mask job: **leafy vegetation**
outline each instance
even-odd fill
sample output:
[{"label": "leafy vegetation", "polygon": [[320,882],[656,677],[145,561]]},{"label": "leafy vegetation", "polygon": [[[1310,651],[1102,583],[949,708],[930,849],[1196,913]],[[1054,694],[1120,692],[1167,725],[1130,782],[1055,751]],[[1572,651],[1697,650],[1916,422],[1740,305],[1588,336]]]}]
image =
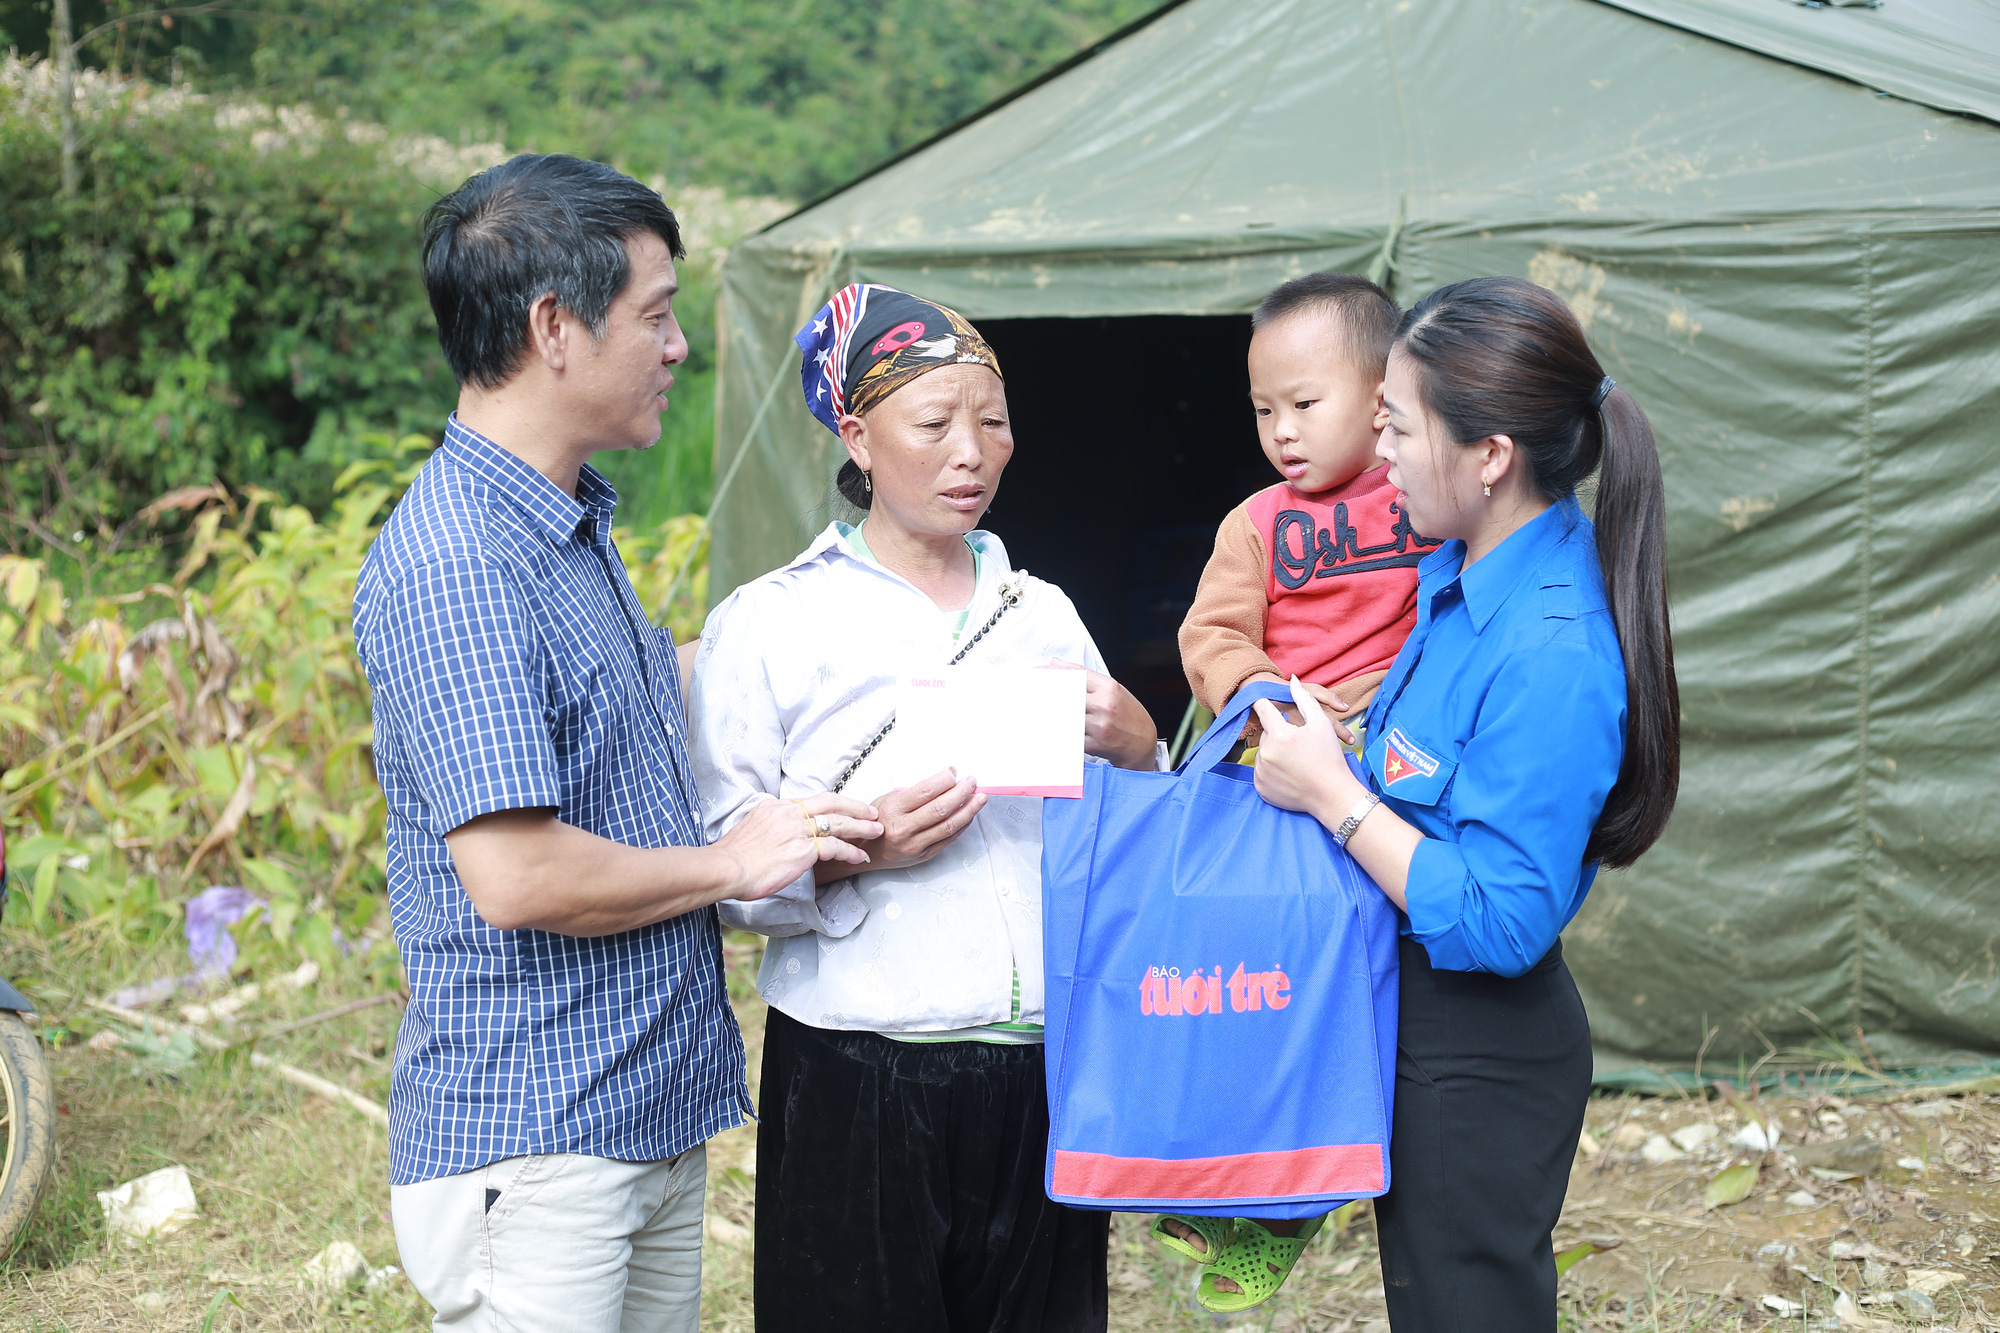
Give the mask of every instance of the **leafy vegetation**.
[{"label": "leafy vegetation", "polygon": [[303,116],[285,119],[136,85],[96,84],[81,123],[87,187],[74,198],[52,197],[59,149],[48,102],[24,82],[0,99],[0,427],[5,432],[0,505],[16,524],[15,542],[32,535],[60,546],[78,531],[107,542],[151,498],[175,486],[213,481],[267,487],[321,510],[330,501],[332,478],[379,434],[433,428],[453,388],[439,357],[418,352],[435,337],[412,246],[423,197],[385,139],[372,142]]},{"label": "leafy vegetation", "polygon": [[[956,119],[1158,4],[1157,0],[687,0],[669,5],[600,8],[532,0],[441,0],[420,6],[380,0],[278,0],[183,17],[166,28],[156,19],[109,29],[85,49],[86,58],[104,66],[250,91],[268,101],[344,108],[399,131],[502,140],[522,149],[576,152],[680,184],[707,183],[738,193],[811,198]],[[4,0],[0,25],[25,52],[45,50],[47,0]],[[77,31],[153,6],[125,0],[76,0]]]},{"label": "leafy vegetation", "polygon": [[[375,444],[387,460],[350,466],[325,521],[264,491],[202,487],[168,495],[157,508],[194,511],[187,553],[170,580],[81,604],[65,594],[41,560],[0,554],[0,802],[10,827],[9,859],[25,899],[11,919],[39,935],[75,932],[137,942],[178,933],[182,901],[212,881],[245,884],[270,902],[259,927],[276,944],[332,965],[347,942],[383,938],[384,803],[371,768],[368,694],[353,645],[350,612],[355,577],[383,512],[428,451],[429,441],[414,436]],[[681,579],[700,521],[684,515],[649,533],[618,532],[635,585],[653,615],[685,638],[696,632],[705,594],[705,568]],[[382,958],[385,982],[395,975],[392,949]]]}]

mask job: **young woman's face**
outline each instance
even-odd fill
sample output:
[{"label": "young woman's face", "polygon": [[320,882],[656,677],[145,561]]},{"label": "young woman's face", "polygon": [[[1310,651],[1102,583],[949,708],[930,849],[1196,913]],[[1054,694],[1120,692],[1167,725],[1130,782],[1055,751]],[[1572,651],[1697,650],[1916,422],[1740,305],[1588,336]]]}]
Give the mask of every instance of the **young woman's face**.
[{"label": "young woman's face", "polygon": [[886,521],[913,535],[961,535],[972,530],[991,503],[1014,446],[1003,385],[998,375],[982,364],[955,364],[931,371],[889,396],[856,422],[860,429],[842,431],[851,458],[870,475],[873,487],[870,520]]},{"label": "young woman's face", "polygon": [[1391,353],[1383,389],[1376,453],[1389,464],[1388,480],[1400,490],[1399,503],[1416,531],[1431,539],[1466,537],[1482,496],[1479,451],[1454,443],[1423,409],[1413,362],[1399,350]]}]

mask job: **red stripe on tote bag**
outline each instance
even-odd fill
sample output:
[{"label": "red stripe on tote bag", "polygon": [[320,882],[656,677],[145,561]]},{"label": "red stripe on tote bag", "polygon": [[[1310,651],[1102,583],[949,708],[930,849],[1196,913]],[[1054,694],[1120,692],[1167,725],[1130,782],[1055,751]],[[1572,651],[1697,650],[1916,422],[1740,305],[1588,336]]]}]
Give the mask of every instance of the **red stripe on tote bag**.
[{"label": "red stripe on tote bag", "polygon": [[1054,1152],[1053,1193],[1072,1198],[1111,1199],[1160,1198],[1212,1199],[1380,1194],[1385,1187],[1381,1146],[1374,1144],[1352,1144],[1177,1160],[1121,1157],[1061,1150]]}]

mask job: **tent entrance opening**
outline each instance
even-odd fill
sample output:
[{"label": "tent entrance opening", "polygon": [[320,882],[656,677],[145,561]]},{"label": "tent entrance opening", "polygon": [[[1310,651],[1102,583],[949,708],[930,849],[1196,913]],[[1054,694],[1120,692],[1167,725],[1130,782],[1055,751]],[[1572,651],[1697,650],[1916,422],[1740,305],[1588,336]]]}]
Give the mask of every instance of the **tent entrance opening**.
[{"label": "tent entrance opening", "polygon": [[1250,331],[1246,315],[978,320],[1003,365],[1016,450],[984,525],[1002,538],[1014,563],[1061,587],[1074,602],[1114,676],[1134,692],[1170,740],[1189,698],[1176,638],[1222,519],[1241,499],[1279,479],[1262,456],[1249,401],[1245,361]]}]

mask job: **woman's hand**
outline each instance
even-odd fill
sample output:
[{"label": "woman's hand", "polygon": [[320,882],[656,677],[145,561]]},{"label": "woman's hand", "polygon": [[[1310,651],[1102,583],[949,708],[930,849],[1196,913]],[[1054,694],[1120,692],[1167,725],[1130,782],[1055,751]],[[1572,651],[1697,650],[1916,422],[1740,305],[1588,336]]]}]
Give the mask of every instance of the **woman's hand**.
[{"label": "woman's hand", "polygon": [[[1264,728],[1255,768],[1255,786],[1261,797],[1277,807],[1309,813],[1334,833],[1369,791],[1348,767],[1336,732],[1346,730],[1327,718],[1310,686],[1295,677],[1289,684],[1303,722],[1288,723],[1275,702],[1261,699],[1253,706]],[[1406,891],[1411,861],[1423,835],[1386,806],[1377,804],[1351,833],[1346,849],[1399,910],[1407,911]]]},{"label": "woman's hand", "polygon": [[1263,728],[1255,768],[1255,786],[1265,800],[1281,808],[1309,813],[1332,829],[1366,791],[1347,766],[1336,728],[1321,707],[1313,687],[1295,677],[1289,682],[1300,722],[1290,722],[1280,704],[1262,699],[1252,706]]},{"label": "woman's hand", "polygon": [[[977,791],[975,778],[958,776],[948,768],[908,788],[883,794],[874,804],[879,815],[881,832],[875,839],[861,844],[870,870],[900,868],[925,862],[954,840],[983,808],[989,798]],[[851,872],[829,864],[821,876],[822,882],[840,878]]]},{"label": "woman's hand", "polygon": [[1113,678],[1071,662],[1056,660],[1050,666],[1086,671],[1085,720],[1085,753],[1109,761],[1117,767],[1139,771],[1153,771],[1156,767],[1158,732],[1153,719],[1137,698]]},{"label": "woman's hand", "polygon": [[[774,799],[758,804],[711,846],[713,850],[732,859],[735,869],[733,890],[722,896],[752,902],[770,896],[796,880],[807,869],[823,862],[853,866],[867,863],[866,845],[882,836],[884,826],[875,808],[856,800],[828,792],[798,800]],[[824,818],[828,831],[819,834],[816,821]]]}]

